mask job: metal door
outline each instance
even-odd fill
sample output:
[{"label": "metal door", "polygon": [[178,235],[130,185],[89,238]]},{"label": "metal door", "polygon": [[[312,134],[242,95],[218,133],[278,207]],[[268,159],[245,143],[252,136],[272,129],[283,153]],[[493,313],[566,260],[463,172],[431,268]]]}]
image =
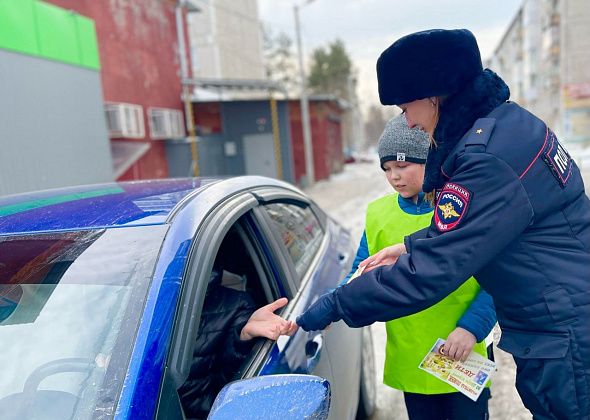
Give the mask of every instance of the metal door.
[{"label": "metal door", "polygon": [[253,134],[243,136],[243,143],[245,162],[246,175],[261,175],[276,178],[277,174],[273,138],[272,134]]}]

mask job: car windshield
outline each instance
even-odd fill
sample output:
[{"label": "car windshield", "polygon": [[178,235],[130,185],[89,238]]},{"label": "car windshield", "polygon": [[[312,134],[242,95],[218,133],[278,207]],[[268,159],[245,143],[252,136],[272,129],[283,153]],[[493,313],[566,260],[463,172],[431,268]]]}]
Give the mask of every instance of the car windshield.
[{"label": "car windshield", "polygon": [[3,419],[78,419],[111,417],[115,411],[157,257],[167,225],[0,237],[0,382],[0,411]]}]

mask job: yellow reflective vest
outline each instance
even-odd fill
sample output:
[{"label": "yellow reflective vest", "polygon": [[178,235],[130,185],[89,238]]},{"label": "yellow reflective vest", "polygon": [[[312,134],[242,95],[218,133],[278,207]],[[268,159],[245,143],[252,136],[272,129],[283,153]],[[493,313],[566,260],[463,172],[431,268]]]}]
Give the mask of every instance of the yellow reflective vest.
[{"label": "yellow reflective vest", "polygon": [[[470,278],[456,290],[444,299],[433,306],[418,313],[391,321],[386,323],[387,338],[384,374],[384,383],[389,386],[407,392],[425,394],[440,394],[458,391],[441,380],[418,368],[420,363],[438,338],[445,339],[455,329],[456,324],[478,294],[480,287],[474,278]],[[405,236],[430,225],[433,212],[417,215],[406,213],[399,205],[398,194],[394,193],[373,201],[368,205],[365,228],[369,254],[372,255],[391,244],[402,243]],[[486,347],[484,342],[475,344],[474,351],[486,357]]]}]

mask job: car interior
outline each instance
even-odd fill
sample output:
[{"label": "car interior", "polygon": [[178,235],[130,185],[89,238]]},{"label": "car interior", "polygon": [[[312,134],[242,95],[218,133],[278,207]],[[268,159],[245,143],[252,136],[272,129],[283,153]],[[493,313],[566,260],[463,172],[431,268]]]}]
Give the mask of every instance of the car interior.
[{"label": "car interior", "polygon": [[[233,288],[247,292],[252,298],[258,307],[263,306],[273,301],[273,294],[266,281],[264,287],[261,282],[262,276],[266,277],[263,268],[260,264],[258,256],[252,255],[255,251],[251,243],[245,244],[250,241],[245,230],[238,222],[228,232],[222,242],[215,260],[214,267],[221,267],[224,271],[224,275],[222,281],[222,286]],[[241,285],[234,276],[239,276],[242,280]]]}]

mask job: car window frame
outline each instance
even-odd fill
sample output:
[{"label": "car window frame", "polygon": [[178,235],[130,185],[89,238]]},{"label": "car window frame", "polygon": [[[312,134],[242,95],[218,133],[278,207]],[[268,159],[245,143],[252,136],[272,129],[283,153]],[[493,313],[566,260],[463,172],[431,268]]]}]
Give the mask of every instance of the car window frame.
[{"label": "car window frame", "polygon": [[201,223],[193,238],[182,278],[181,289],[177,304],[171,341],[166,361],[166,365],[175,385],[180,387],[188,375],[189,363],[196,338],[202,308],[208,284],[199,280],[210,273],[221,243],[231,227],[239,218],[258,205],[257,200],[245,190],[217,203]]},{"label": "car window frame", "polygon": [[[291,318],[304,290],[311,280],[312,274],[317,269],[319,262],[324,256],[328,248],[331,235],[329,228],[328,216],[311,200],[307,197],[286,189],[268,188],[254,190],[253,193],[261,204],[252,210],[254,221],[260,230],[277,263],[284,266],[286,285],[289,289],[288,293],[289,303],[279,314],[286,319]],[[311,261],[298,286],[292,276],[298,276],[293,262],[289,255],[288,251],[274,227],[274,223],[264,208],[264,204],[281,203],[308,206],[319,221],[321,225],[324,235],[315,256]],[[244,370],[243,378],[249,378],[258,375],[266,362],[272,349],[278,343],[267,340],[264,345],[250,361],[248,368]]]},{"label": "car window frame", "polygon": [[[269,248],[266,250],[271,252],[271,256],[261,257],[266,261],[262,262],[267,266],[266,269],[272,271],[272,265],[277,270],[277,274],[270,274],[274,277],[278,275],[279,279],[272,279],[273,283],[282,282],[279,278],[286,277],[286,268],[281,262],[276,260],[275,252],[268,240],[261,230],[254,214],[260,206],[256,206],[246,215],[247,225],[244,229],[248,232],[248,241],[255,242],[250,244],[258,255],[265,254],[263,247]],[[240,369],[239,374],[240,379],[245,379],[255,376],[254,372],[258,373],[263,364],[267,359],[272,349],[277,343],[272,340],[267,339],[260,340],[255,344],[248,357]],[[283,293],[280,293],[280,285],[275,291],[274,300],[285,295],[291,302],[291,291],[287,288],[283,287]],[[275,312],[279,315],[285,318],[288,312],[287,307]],[[260,243],[254,231],[257,227],[264,243]],[[271,289],[274,285],[270,285]]]},{"label": "car window frame", "polygon": [[[221,244],[232,226],[236,226],[240,236],[244,241],[248,254],[252,259],[258,273],[269,270],[270,261],[260,261],[267,259],[250,236],[254,233],[249,231],[247,219],[255,222],[250,214],[260,205],[256,197],[249,191],[242,191],[217,204],[208,214],[197,230],[192,242],[183,276],[182,286],[176,309],[173,330],[169,348],[167,352],[165,371],[158,399],[157,418],[165,418],[170,413],[163,413],[164,406],[182,410],[179,400],[171,402],[171,391],[176,392],[188,375],[208,283],[199,280],[209,275]],[[279,297],[279,288],[275,285],[266,283],[276,281],[265,274],[260,280],[265,296],[273,300]],[[255,347],[251,360],[256,360],[261,353],[266,356],[274,343],[266,341]],[[246,223],[240,223],[239,218],[245,218]],[[278,269],[282,271],[283,267],[279,265]]]},{"label": "car window frame", "polygon": [[[266,255],[263,244],[259,243],[259,238],[256,237],[256,223],[253,214],[257,207],[256,207],[242,216],[242,222],[235,225],[238,234],[242,240],[259,276],[261,285],[264,290],[267,301],[269,303],[283,296],[287,296],[286,290],[279,284],[280,280],[275,277],[284,276],[284,270],[282,266],[273,261]],[[277,270],[276,274],[273,269]]]},{"label": "car window frame", "polygon": [[[252,191],[261,205],[253,210],[253,213],[257,219],[259,225],[269,243],[273,243],[273,251],[279,254],[275,257],[285,266],[288,273],[287,283],[291,293],[289,297],[293,301],[308,282],[312,273],[317,267],[318,261],[325,252],[327,248],[330,237],[328,217],[317,205],[317,204],[307,197],[289,190],[284,190],[276,188],[266,188]],[[287,249],[277,231],[274,225],[275,223],[263,206],[274,203],[290,204],[302,207],[308,207],[319,222],[321,228],[323,232],[323,237],[317,250],[316,254],[303,274],[299,275],[291,258]],[[290,302],[288,309],[295,302]]]}]

